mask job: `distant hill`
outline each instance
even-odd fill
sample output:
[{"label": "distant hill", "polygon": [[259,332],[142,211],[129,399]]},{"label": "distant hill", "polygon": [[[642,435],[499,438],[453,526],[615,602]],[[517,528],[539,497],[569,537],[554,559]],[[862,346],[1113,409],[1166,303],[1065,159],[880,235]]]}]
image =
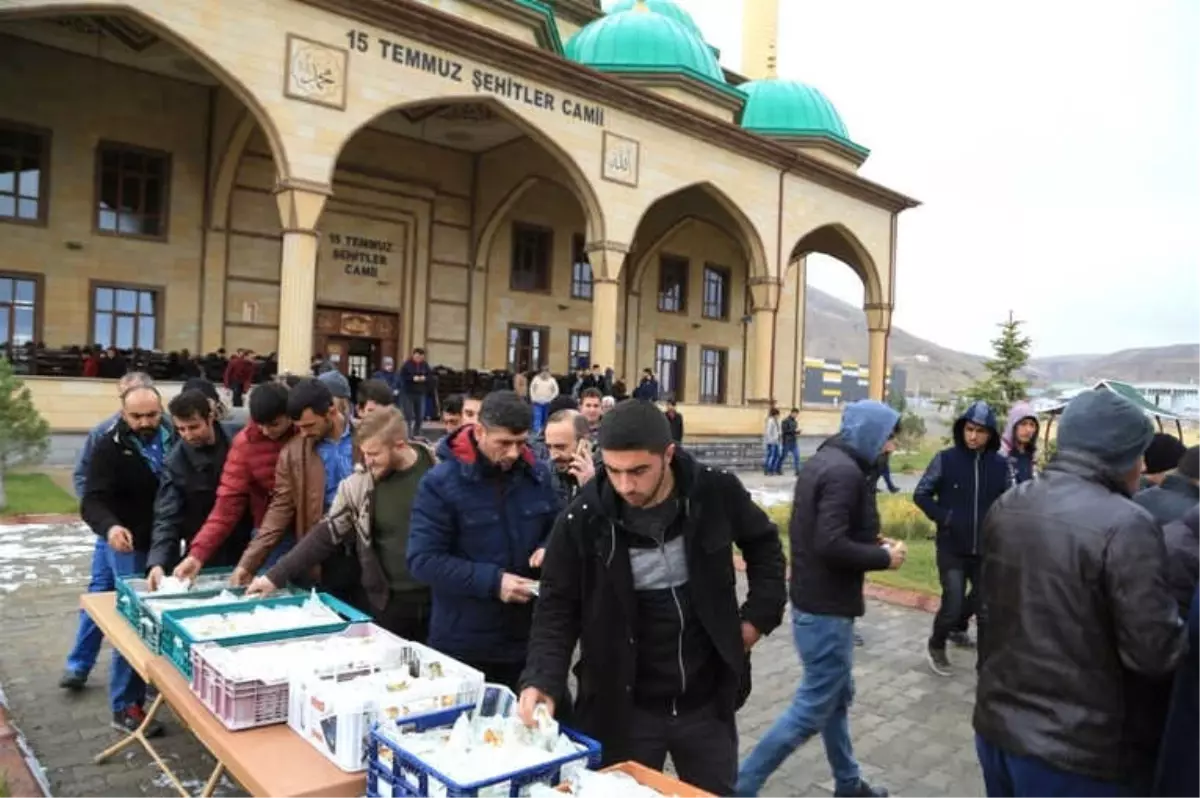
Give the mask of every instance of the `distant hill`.
[{"label": "distant hill", "polygon": [[[1164,347],[1125,350],[1105,355],[1071,355],[1031,359],[1027,374],[1035,384],[1046,385],[1056,382],[1084,382],[1106,378],[1135,382],[1163,381],[1172,382],[1194,382],[1200,374],[1200,344],[1183,344]],[[889,355],[894,366],[903,366],[907,371],[908,391],[920,390],[922,394],[946,395],[966,387],[980,375],[984,358],[946,348],[893,327],[889,344]],[[807,295],[805,350],[807,356],[866,363],[868,338],[865,315],[861,309],[809,285]]]}]

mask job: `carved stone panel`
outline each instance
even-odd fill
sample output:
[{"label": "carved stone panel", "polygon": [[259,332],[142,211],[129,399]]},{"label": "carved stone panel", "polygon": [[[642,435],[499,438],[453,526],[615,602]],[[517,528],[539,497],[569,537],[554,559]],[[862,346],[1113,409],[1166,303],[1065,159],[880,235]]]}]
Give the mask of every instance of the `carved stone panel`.
[{"label": "carved stone panel", "polygon": [[637,188],[639,178],[640,156],[640,145],[638,141],[605,131],[603,135],[602,158],[602,179]]},{"label": "carved stone panel", "polygon": [[287,40],[287,60],[285,72],[285,95],[291,98],[341,110],[346,108],[346,79],[348,59],[348,51],[343,48],[335,47],[294,35],[288,35]]}]

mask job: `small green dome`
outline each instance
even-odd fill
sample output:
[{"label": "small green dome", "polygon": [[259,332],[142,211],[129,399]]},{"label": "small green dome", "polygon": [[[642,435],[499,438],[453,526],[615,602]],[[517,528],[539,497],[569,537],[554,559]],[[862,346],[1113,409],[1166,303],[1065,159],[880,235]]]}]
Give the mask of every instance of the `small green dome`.
[{"label": "small green dome", "polygon": [[667,15],[650,11],[649,7],[640,3],[625,11],[615,11],[590,23],[571,38],[563,49],[567,58],[601,71],[616,72],[677,72],[726,87],[723,73],[712,51],[701,37]]},{"label": "small green dome", "polygon": [[[703,39],[702,32],[689,12],[671,0],[645,0],[645,4],[651,11],[668,17],[674,20],[690,32]],[[609,7],[607,13],[612,14],[632,10],[636,4],[637,0],[619,0]]]},{"label": "small green dome", "polygon": [[826,136],[851,144],[845,124],[830,100],[816,88],[796,81],[775,79],[765,79],[747,82],[738,86],[747,97],[741,121],[742,128],[767,136]]}]

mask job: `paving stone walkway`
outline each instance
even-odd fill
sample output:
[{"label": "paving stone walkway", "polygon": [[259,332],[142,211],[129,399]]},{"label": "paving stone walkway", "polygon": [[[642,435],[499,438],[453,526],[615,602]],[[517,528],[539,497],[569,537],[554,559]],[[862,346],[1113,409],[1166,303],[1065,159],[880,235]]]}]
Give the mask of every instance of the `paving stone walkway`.
[{"label": "paving stone walkway", "polygon": [[[78,697],[65,694],[56,685],[75,632],[79,594],[86,586],[92,537],[82,526],[43,525],[0,528],[0,678],[14,718],[47,772],[54,796],[169,796],[173,792],[143,751],[129,750],[105,765],[92,764],[92,756],[117,738],[108,725],[106,689],[109,654],[106,647],[88,689]],[[857,698],[851,714],[851,728],[857,754],[868,779],[889,787],[893,795],[966,796],[983,794],[970,726],[975,674],[969,657],[959,652],[962,672],[949,679],[933,677],[925,667],[922,652],[930,618],[925,613],[872,602],[860,626],[867,645],[857,650]],[[748,752],[791,699],[800,671],[787,624],[757,647],[754,657],[754,693],[739,717],[742,750]],[[822,745],[817,738],[795,753],[766,785],[763,795],[830,795],[832,787]],[[157,747],[195,795],[214,764],[202,747],[166,714],[168,734]],[[242,795],[238,786],[223,780],[217,795]]]}]

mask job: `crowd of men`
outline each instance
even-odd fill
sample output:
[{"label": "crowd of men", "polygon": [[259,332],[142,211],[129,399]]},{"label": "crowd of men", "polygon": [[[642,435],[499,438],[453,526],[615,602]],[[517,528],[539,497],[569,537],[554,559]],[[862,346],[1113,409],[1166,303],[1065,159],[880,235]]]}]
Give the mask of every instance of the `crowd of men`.
[{"label": "crowd of men", "polygon": [[[680,779],[717,795],[755,795],[792,750],[820,733],[840,796],[887,795],[864,780],[853,753],[848,714],[853,695],[854,621],[864,613],[864,574],[905,565],[907,545],[882,537],[875,493],[880,465],[895,446],[899,415],[884,404],[867,400],[846,405],[839,430],[799,469],[790,524],[790,587],[779,532],[734,475],[698,462],[683,446],[679,409],[638,398],[617,402],[594,386],[551,396],[547,385],[448,398],[441,406],[446,434],[434,443],[419,437],[396,403],[402,391],[384,376],[351,388],[337,369],[315,369],[319,376],[257,384],[248,395],[249,419],[237,430],[210,381],[191,379],[167,405],[145,374],[127,374],[119,383],[120,411],[93,430],[75,472],[83,519],[96,534],[91,591],[109,591],[122,576],[194,578],[203,567],[232,566],[231,583],[262,597],[289,584],[318,587],[364,610],[383,628],[451,655],[518,693],[520,713],[530,723],[539,703],[602,743],[605,763],[631,759],[660,770],[669,754]],[[991,408],[976,402],[954,424],[955,445],[934,457],[916,492],[916,501],[935,523],[943,599],[925,650],[935,674],[952,674],[946,644],[972,648],[969,621],[978,614],[977,748],[989,795],[1181,794],[1170,780],[1195,769],[1196,453],[1157,439],[1139,410],[1115,395],[1091,391],[1072,402],[1061,421],[1056,458],[1036,474],[1037,416],[1025,405],[1012,408],[1002,436]],[[793,639],[804,668],[794,700],[739,767],[736,714],[751,692],[750,651],[780,624],[790,602]],[[114,726],[131,731],[144,721],[145,684],[115,653],[109,692]],[[82,689],[98,655],[102,635],[83,613],[61,685]],[[1184,618],[1191,614],[1191,695],[1183,677],[1172,702],[1171,681],[1189,649]],[[747,593],[739,600],[732,558],[735,545],[746,563]],[[1169,474],[1147,467],[1174,456]]]}]

